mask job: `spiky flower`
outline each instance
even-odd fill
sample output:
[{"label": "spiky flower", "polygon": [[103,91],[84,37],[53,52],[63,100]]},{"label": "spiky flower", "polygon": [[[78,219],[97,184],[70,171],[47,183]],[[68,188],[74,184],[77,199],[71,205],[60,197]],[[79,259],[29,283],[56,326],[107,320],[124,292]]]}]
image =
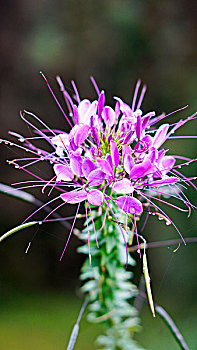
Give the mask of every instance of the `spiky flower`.
[{"label": "spiky flower", "polygon": [[[113,108],[105,104],[105,92],[99,90],[94,80],[92,79],[98,95],[97,99],[92,102],[87,99],[80,100],[78,92],[73,82],[73,86],[75,91],[74,102],[65,90],[59,76],[57,80],[63,92],[69,110],[70,120],[66,115],[56,98],[43,74],[46,82],[57,103],[72,128],[69,134],[63,131],[50,129],[33,114],[25,111],[21,114],[21,118],[32,127],[39,136],[49,142],[53,150],[51,153],[33,145],[29,139],[12,132],[11,134],[18,137],[24,145],[19,147],[28,151],[36,157],[32,158],[25,158],[12,161],[14,165],[28,172],[27,167],[39,161],[46,160],[53,164],[54,176],[50,181],[44,181],[44,188],[48,186],[57,187],[62,189],[60,197],[63,202],[72,204],[86,202],[101,209],[103,202],[107,204],[107,211],[116,219],[111,205],[113,201],[126,215],[126,221],[123,225],[127,226],[128,219],[132,222],[131,217],[139,216],[147,206],[147,202],[152,206],[154,197],[157,201],[163,201],[156,196],[166,193],[166,188],[170,190],[169,195],[178,198],[189,208],[191,204],[181,190],[181,183],[192,180],[186,178],[176,170],[182,166],[195,161],[187,158],[169,155],[163,146],[166,140],[170,139],[176,130],[190,120],[196,118],[196,113],[184,120],[171,124],[165,123],[156,128],[157,123],[164,120],[168,115],[155,116],[155,112],[142,113],[141,106],[146,89],[144,85],[137,104],[137,97],[140,86],[139,80],[136,87],[131,107],[119,98],[115,97],[115,107]],[[25,118],[25,113],[42,123],[46,130],[40,130]],[[155,205],[161,213],[161,218],[166,219],[167,223],[172,223],[171,219]],[[175,165],[177,157],[188,161],[183,164]],[[27,160],[26,164],[22,166],[18,165],[20,160]],[[64,186],[73,187],[72,191],[66,192]]]},{"label": "spiky flower", "polygon": [[[71,128],[70,133],[50,128],[35,115],[27,111],[21,112],[21,118],[33,128],[38,138],[42,138],[47,141],[52,149],[51,153],[34,145],[30,139],[12,132],[23,144],[17,146],[32,154],[32,158],[25,158],[12,161],[15,166],[33,175],[28,169],[29,166],[44,160],[53,165],[54,176],[49,180],[45,180],[34,174],[44,191],[46,187],[55,188],[60,191],[60,195],[49,202],[59,199],[61,203],[58,208],[66,203],[73,204],[78,204],[76,215],[67,241],[61,257],[62,258],[71,236],[76,218],[79,211],[80,203],[84,202],[86,211],[86,236],[88,244],[88,252],[90,264],[92,255],[98,254],[97,250],[91,251],[92,231],[95,239],[95,249],[99,249],[109,234],[111,238],[110,228],[116,224],[119,232],[113,234],[115,238],[110,241],[110,248],[105,251],[107,255],[119,241],[118,234],[122,236],[126,251],[125,258],[126,265],[130,264],[127,245],[129,238],[128,234],[129,230],[135,234],[139,245],[137,223],[144,210],[146,213],[143,228],[150,214],[155,213],[168,224],[172,224],[180,235],[184,239],[175,224],[154,201],[165,203],[182,211],[189,212],[192,205],[182,190],[182,184],[190,184],[195,187],[192,181],[195,178],[187,178],[176,169],[196,160],[168,154],[168,150],[164,148],[165,141],[172,138],[175,131],[186,123],[196,118],[196,113],[185,119],[172,124],[162,123],[168,115],[162,114],[158,116],[152,111],[144,114],[141,107],[147,86],[143,86],[141,93],[138,98],[141,81],[137,82],[131,107],[118,97],[114,97],[114,108],[105,104],[105,92],[99,90],[93,78],[91,78],[97,94],[97,99],[93,101],[86,99],[80,100],[79,94],[73,81],[74,97],[73,100],[64,88],[61,78],[56,78],[64,95],[69,113],[68,117],[57,100],[45,76],[42,74],[52,95]],[[180,208],[160,198],[167,193],[171,197],[178,199],[184,204],[186,208]],[[98,281],[95,297],[91,297],[93,302],[97,299],[100,280],[95,273],[87,272],[87,266],[85,267],[85,275]],[[42,128],[38,129],[25,115],[37,120],[42,124]],[[115,327],[117,334],[117,318],[112,317]],[[96,304],[97,311],[102,309],[103,304]],[[102,312],[108,312],[110,308],[106,306]],[[26,161],[26,165],[20,165],[21,160]],[[102,262],[99,276],[103,274]],[[177,159],[185,162],[176,164]],[[113,283],[117,284],[117,275]],[[43,221],[47,220],[52,211]],[[26,219],[27,221],[33,214]]]}]

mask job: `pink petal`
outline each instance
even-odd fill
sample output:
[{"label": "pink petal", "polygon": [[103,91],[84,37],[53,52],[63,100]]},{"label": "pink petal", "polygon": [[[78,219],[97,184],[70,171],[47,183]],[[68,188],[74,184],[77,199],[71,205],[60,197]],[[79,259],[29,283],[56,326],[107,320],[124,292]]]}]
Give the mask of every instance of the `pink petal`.
[{"label": "pink petal", "polygon": [[104,108],[102,114],[102,116],[107,127],[110,127],[114,125],[115,119],[115,113],[113,109],[111,107],[107,106],[105,107]]},{"label": "pink petal", "polygon": [[79,123],[79,116],[78,109],[76,105],[73,105],[73,109],[74,119],[77,126]]},{"label": "pink petal", "polygon": [[93,101],[90,106],[87,112],[86,117],[86,118],[88,122],[87,124],[90,124],[90,120],[91,116],[95,115],[97,110],[98,103],[97,101]]},{"label": "pink petal", "polygon": [[113,187],[114,191],[121,194],[128,194],[133,193],[134,189],[134,187],[132,185],[130,180],[126,178],[123,179],[115,183]]},{"label": "pink petal", "polygon": [[102,171],[107,174],[111,176],[113,176],[113,170],[110,165],[106,159],[98,159],[97,162]]},{"label": "pink petal", "polygon": [[130,146],[127,145],[123,145],[122,150],[122,158],[124,162],[124,158],[126,154],[130,154],[132,157],[132,152]]},{"label": "pink petal", "polygon": [[163,156],[162,163],[161,161],[163,169],[165,169],[167,171],[171,170],[175,163],[176,162],[174,157],[170,156],[165,156],[164,158]]},{"label": "pink petal", "polygon": [[78,107],[79,123],[84,124],[82,123],[86,123],[85,118],[85,116],[91,104],[91,102],[87,99],[85,99],[81,101],[78,106]]},{"label": "pink petal", "polygon": [[141,119],[142,123],[142,130],[145,130],[147,126],[150,119],[150,117],[155,115],[155,112],[151,112],[149,113],[142,117],[144,118]]},{"label": "pink petal", "polygon": [[87,192],[84,190],[80,190],[78,191],[73,191],[65,193],[60,195],[61,199],[65,201],[67,203],[73,204],[78,203],[84,201],[87,197]]},{"label": "pink petal", "polygon": [[112,159],[115,166],[115,168],[117,168],[119,164],[119,151],[117,146],[115,142],[116,141],[110,141],[110,146]]},{"label": "pink petal", "polygon": [[136,135],[138,139],[139,140],[140,140],[142,128],[141,121],[141,116],[137,116],[136,129]]},{"label": "pink petal", "polygon": [[102,91],[99,96],[98,103],[98,114],[100,117],[103,110],[105,101],[105,95],[104,91]]},{"label": "pink petal", "polygon": [[103,193],[101,191],[94,189],[92,190],[90,190],[87,194],[87,199],[90,203],[91,204],[97,206],[101,206],[103,202]]},{"label": "pink petal", "polygon": [[64,147],[65,143],[67,146],[69,143],[68,138],[68,134],[66,133],[62,133],[58,135],[57,135],[53,137],[52,136],[51,142],[55,145],[60,146],[64,148],[66,147]]},{"label": "pink petal", "polygon": [[116,99],[118,102],[119,100],[120,105],[120,109],[122,112],[124,114],[129,117],[133,115],[133,112],[130,106],[123,102],[120,98],[116,97],[113,98]]},{"label": "pink petal", "polygon": [[87,179],[89,175],[93,170],[97,169],[97,167],[94,162],[89,159],[87,159],[87,158],[83,160],[82,167],[83,174]]},{"label": "pink petal", "polygon": [[132,169],[133,168],[135,164],[133,159],[131,155],[127,153],[126,155],[125,153],[124,160],[124,168],[127,173],[130,174]]},{"label": "pink petal", "polygon": [[148,159],[139,164],[134,165],[134,166],[131,171],[129,175],[130,178],[135,179],[143,177],[147,174],[149,170],[152,166],[152,163]]},{"label": "pink petal", "polygon": [[153,141],[151,140],[153,140],[151,136],[149,135],[145,135],[147,136],[144,136],[141,140],[147,144],[148,148],[150,148],[152,144]]},{"label": "pink petal", "polygon": [[82,157],[78,155],[72,155],[71,159],[70,160],[70,165],[71,169],[76,175],[80,177],[81,176],[83,176],[82,167]]},{"label": "pink petal", "polygon": [[127,213],[139,215],[142,214],[143,210],[142,203],[137,199],[133,197],[126,196],[122,196],[117,199],[116,198],[116,202],[117,206],[125,212]]},{"label": "pink petal", "polygon": [[115,114],[116,118],[118,118],[120,114],[120,103],[118,100],[115,106]]},{"label": "pink petal", "polygon": [[66,165],[56,164],[54,166],[54,171],[57,177],[57,181],[62,181],[60,180],[67,181],[72,181],[74,177],[72,172],[70,168]]},{"label": "pink petal", "polygon": [[110,166],[112,170],[113,173],[113,164],[111,155],[109,153],[106,155],[106,159]]},{"label": "pink petal", "polygon": [[97,186],[101,184],[102,184],[102,183],[105,179],[106,178],[106,174],[101,170],[99,169],[95,169],[97,170],[94,170],[89,174],[88,179],[89,185],[93,186]]},{"label": "pink petal", "polygon": [[152,186],[160,188],[158,187],[169,184],[173,184],[176,183],[180,181],[180,179],[175,177],[171,177],[163,179],[159,180],[156,180],[150,183],[149,185]]},{"label": "pink petal", "polygon": [[153,146],[157,149],[165,142],[167,133],[169,128],[169,124],[164,124],[160,126],[156,133],[154,137],[153,144]]},{"label": "pink petal", "polygon": [[79,123],[81,124],[85,124],[90,125],[90,120],[91,116],[95,115],[96,114],[97,106],[98,102],[97,101],[93,101],[92,104],[89,100],[85,99],[86,100],[81,101],[78,107],[79,119]]},{"label": "pink petal", "polygon": [[83,126],[78,126],[78,130],[77,128],[75,135],[74,136],[74,141],[78,148],[83,142],[84,142],[88,135],[90,128],[88,125],[81,125]]}]

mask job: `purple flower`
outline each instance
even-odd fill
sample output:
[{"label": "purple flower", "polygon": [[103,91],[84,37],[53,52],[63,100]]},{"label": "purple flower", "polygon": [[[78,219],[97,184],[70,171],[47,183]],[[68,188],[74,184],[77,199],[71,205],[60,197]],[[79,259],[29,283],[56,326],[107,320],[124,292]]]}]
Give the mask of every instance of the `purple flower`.
[{"label": "purple flower", "polygon": [[73,191],[60,195],[60,196],[64,202],[72,204],[79,203],[80,203],[85,200],[86,200],[91,204],[95,206],[101,206],[103,202],[103,194],[101,191],[94,189],[87,191],[84,189],[77,191]]},{"label": "purple flower", "polygon": [[[87,99],[81,101],[75,86],[75,93],[78,102],[73,103],[72,99],[66,91],[66,102],[74,124],[69,133],[58,130],[52,130],[31,113],[27,112],[29,116],[40,122],[45,129],[40,130],[31,123],[22,115],[22,119],[32,127],[36,133],[43,137],[53,149],[51,153],[37,147],[23,136],[12,133],[20,139],[23,138],[23,146],[18,146],[24,150],[28,150],[36,159],[29,162],[29,158],[22,158],[27,162],[25,166],[20,166],[20,160],[13,163],[25,171],[31,173],[27,169],[28,165],[44,159],[54,164],[53,167],[55,176],[49,181],[43,182],[44,190],[48,186],[56,187],[63,192],[59,197],[64,203],[75,204],[85,201],[94,206],[100,207],[106,202],[112,213],[115,205],[125,213],[125,218],[129,216],[132,222],[133,217],[142,215],[144,207],[148,204],[160,211],[154,201],[165,202],[155,195],[157,188],[160,195],[165,194],[169,188],[170,195],[180,200],[189,208],[191,204],[179,186],[181,182],[189,181],[193,186],[192,181],[177,171],[177,167],[190,163],[192,159],[176,166],[176,156],[169,155],[163,146],[164,144],[178,128],[196,117],[196,113],[184,121],[180,121],[172,125],[168,124],[163,124],[157,128],[155,124],[163,119],[165,115],[155,117],[155,111],[143,114],[141,106],[145,91],[144,87],[135,108],[139,84],[138,84],[131,107],[118,97],[114,97],[116,101],[115,108],[105,105],[105,92],[98,92],[98,99],[92,102]],[[74,187],[69,193],[64,190],[67,186]],[[150,190],[154,191],[152,197]],[[64,111],[64,116],[68,119]]]}]

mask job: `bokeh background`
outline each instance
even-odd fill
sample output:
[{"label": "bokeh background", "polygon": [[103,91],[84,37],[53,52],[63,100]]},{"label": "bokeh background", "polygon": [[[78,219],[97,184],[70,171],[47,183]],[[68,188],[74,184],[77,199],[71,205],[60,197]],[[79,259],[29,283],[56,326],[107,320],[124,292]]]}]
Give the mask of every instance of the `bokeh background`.
[{"label": "bokeh background", "polygon": [[[71,79],[76,81],[81,97],[95,99],[95,93],[89,79],[90,75],[94,76],[100,88],[105,88],[108,103],[113,103],[113,96],[119,96],[130,103],[136,81],[139,77],[149,86],[143,106],[143,111],[170,112],[188,104],[188,109],[170,117],[173,122],[195,112],[197,108],[197,29],[196,22],[197,10],[195,2],[183,0],[148,1],[138,0],[58,0],[7,0],[0,3],[0,93],[1,137],[8,138],[8,131],[11,130],[31,136],[31,131],[19,118],[19,110],[25,108],[35,113],[51,127],[66,130],[65,121],[53,100],[39,72],[44,72],[62,104],[64,103],[55,79],[56,75],[61,75],[68,91],[72,94]],[[78,279],[83,258],[75,252],[80,243],[73,235],[63,261],[59,263],[59,257],[68,233],[61,225],[48,224],[38,228],[31,228],[17,234],[0,245],[0,350],[57,350],[64,349],[83,300]],[[164,306],[175,320],[186,339],[191,349],[197,349],[197,299],[197,262],[196,258],[197,246],[194,242],[185,247],[181,246],[177,252],[173,253],[174,246],[149,250],[148,254],[154,298],[158,304]],[[145,304],[142,311],[142,332],[135,337],[149,350],[166,349],[179,349],[166,327],[158,317],[154,321],[148,308]],[[33,206],[0,193],[1,234],[20,223],[34,210]],[[30,178],[6,163],[7,159],[11,160],[22,154],[18,150],[1,145],[0,181],[6,185]],[[177,231],[151,217],[145,232],[148,241],[178,238]],[[185,214],[166,209],[180,229],[184,237],[196,236],[196,217],[193,211],[189,220]],[[101,329],[86,322],[84,317],[81,324],[81,330],[76,349],[94,349],[94,339]],[[196,139],[169,141],[167,147],[171,148],[171,154],[180,154],[196,158]],[[196,135],[196,121],[184,127],[181,131],[183,135]],[[135,274],[134,282],[139,283],[141,269],[141,263],[136,255],[138,264],[133,270]],[[184,174],[194,176],[196,172],[196,165],[194,164],[182,170]],[[43,201],[48,199],[47,195],[42,195],[39,189],[28,190]],[[195,190],[190,187],[187,192],[190,199],[195,205],[196,201]],[[41,169],[46,179],[52,178],[52,171],[49,167]],[[65,216],[73,213],[75,208],[68,208],[60,213]],[[27,255],[25,251],[30,240],[32,245]],[[44,218],[44,212],[39,217]]]}]

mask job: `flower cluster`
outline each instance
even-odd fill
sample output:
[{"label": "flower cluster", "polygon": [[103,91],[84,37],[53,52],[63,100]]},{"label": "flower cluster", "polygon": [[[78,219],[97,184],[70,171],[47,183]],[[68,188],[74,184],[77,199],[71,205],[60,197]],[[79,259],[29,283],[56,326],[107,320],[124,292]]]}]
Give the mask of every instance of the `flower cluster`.
[{"label": "flower cluster", "polygon": [[[183,192],[181,186],[187,181],[193,185],[191,179],[187,179],[176,169],[184,164],[175,165],[176,156],[168,155],[163,146],[164,142],[172,137],[177,129],[190,120],[196,118],[196,114],[170,125],[166,123],[156,126],[158,122],[163,121],[167,116],[163,114],[156,117],[155,112],[143,113],[141,106],[146,89],[144,85],[138,99],[140,80],[136,86],[131,107],[118,97],[114,97],[115,107],[113,108],[105,104],[105,92],[99,90],[94,80],[92,80],[99,98],[92,102],[87,99],[80,100],[78,92],[73,82],[73,87],[75,92],[74,103],[65,89],[59,77],[57,79],[66,100],[70,118],[66,115],[55,96],[45,77],[43,76],[54,98],[71,127],[70,133],[49,128],[34,115],[25,111],[20,116],[32,127],[39,137],[44,138],[51,146],[53,151],[49,152],[35,146],[29,139],[15,133],[11,134],[18,137],[24,144],[21,148],[27,150],[33,154],[35,158],[22,158],[28,162],[25,166],[19,166],[19,160],[14,161],[15,166],[29,172],[26,167],[41,160],[46,160],[53,164],[54,176],[51,180],[44,182],[44,187],[49,186],[57,188],[62,191],[59,197],[63,202],[72,204],[85,202],[91,214],[91,206],[96,206],[101,211],[103,203],[112,217],[120,224],[112,208],[112,202],[124,212],[126,218],[125,227],[129,219],[136,231],[136,217],[142,214],[144,209],[149,215],[151,206],[156,210],[158,215],[168,223],[172,223],[176,227],[169,217],[155,204],[154,200],[165,202],[158,197],[168,192],[169,196],[175,197],[183,202],[189,210],[191,204]],[[25,118],[25,113],[42,123],[44,129],[39,129]],[[188,164],[195,160],[177,156],[177,158],[182,159]],[[74,187],[71,191],[67,192],[64,187]],[[39,181],[44,180],[36,176]],[[179,210],[188,211],[183,209]]]}]

